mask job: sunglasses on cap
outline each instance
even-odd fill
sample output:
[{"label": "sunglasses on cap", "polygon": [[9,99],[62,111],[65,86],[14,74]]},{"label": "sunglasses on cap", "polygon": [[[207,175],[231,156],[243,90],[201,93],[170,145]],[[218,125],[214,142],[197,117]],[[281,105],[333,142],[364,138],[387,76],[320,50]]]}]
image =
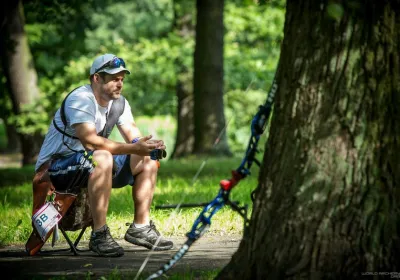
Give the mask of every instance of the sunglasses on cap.
[{"label": "sunglasses on cap", "polygon": [[114,58],[103,65],[94,72],[97,73],[101,70],[105,69],[106,68],[119,68],[121,66],[125,68],[127,66],[122,58],[114,57]]}]

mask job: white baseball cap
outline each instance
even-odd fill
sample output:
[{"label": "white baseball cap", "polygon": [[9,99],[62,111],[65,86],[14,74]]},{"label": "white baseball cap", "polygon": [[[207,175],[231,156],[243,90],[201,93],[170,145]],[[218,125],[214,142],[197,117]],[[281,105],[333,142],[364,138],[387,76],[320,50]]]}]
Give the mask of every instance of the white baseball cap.
[{"label": "white baseball cap", "polygon": [[[90,69],[90,75],[101,72],[105,72],[109,74],[115,74],[124,71],[128,74],[130,74],[130,71],[125,68],[125,62],[120,58],[113,54],[103,54],[105,55],[98,56],[94,61]],[[109,65],[105,65],[112,61],[115,61]]]}]

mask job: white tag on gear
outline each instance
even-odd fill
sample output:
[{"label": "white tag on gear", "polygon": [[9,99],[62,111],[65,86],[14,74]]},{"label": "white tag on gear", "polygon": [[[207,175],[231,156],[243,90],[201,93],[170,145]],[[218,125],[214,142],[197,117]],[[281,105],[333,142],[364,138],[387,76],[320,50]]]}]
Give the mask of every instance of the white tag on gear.
[{"label": "white tag on gear", "polygon": [[32,219],[33,223],[39,234],[42,240],[45,241],[45,238],[48,232],[60,221],[62,217],[60,213],[56,210],[54,206],[51,202],[47,202],[33,215]]}]

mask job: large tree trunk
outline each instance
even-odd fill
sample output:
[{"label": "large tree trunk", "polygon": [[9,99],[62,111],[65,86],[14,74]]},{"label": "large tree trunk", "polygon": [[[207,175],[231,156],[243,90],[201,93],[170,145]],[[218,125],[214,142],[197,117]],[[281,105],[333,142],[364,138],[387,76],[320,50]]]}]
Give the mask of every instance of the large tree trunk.
[{"label": "large tree trunk", "polygon": [[[223,95],[223,36],[224,32],[223,27],[223,16],[224,0],[197,0],[196,42],[194,57],[194,124],[195,135],[194,154],[220,154],[231,155],[226,137]],[[219,141],[218,146],[214,146],[215,141]],[[223,132],[221,136],[218,135]]]},{"label": "large tree trunk", "polygon": [[[177,114],[177,130],[175,144],[171,158],[180,158],[192,154],[194,145],[194,123],[193,112],[194,108],[193,85],[193,73],[186,67],[184,61],[178,57],[175,62],[177,78],[176,90],[178,103]],[[183,1],[174,1],[174,28],[183,40],[190,40],[194,35],[194,27],[192,23],[192,11],[185,9]],[[184,11],[181,15],[178,10]]]},{"label": "large tree trunk", "polygon": [[5,124],[7,140],[7,145],[6,152],[9,153],[14,153],[19,152],[21,151],[20,138],[16,130],[15,126],[12,126],[8,124]]},{"label": "large tree trunk", "polygon": [[[23,113],[23,106],[32,102],[39,97],[39,92],[37,84],[37,74],[33,62],[24,28],[23,8],[20,0],[6,2],[3,7],[1,22],[1,52],[3,68],[7,80],[7,84],[12,100],[14,114],[18,115]],[[23,156],[23,164],[32,164],[36,161],[36,156],[39,150],[42,138],[38,134],[34,135],[20,134],[21,144]]]},{"label": "large tree trunk", "polygon": [[284,38],[277,77],[279,88],[270,133],[257,190],[249,233],[244,239],[230,263],[219,275],[219,279],[356,279],[369,272],[381,273],[400,272],[400,190],[400,147],[399,143],[400,127],[400,78],[399,74],[400,32],[400,1],[351,1],[352,5],[343,3],[344,13],[341,17],[340,7],[328,6],[328,1],[305,0],[300,1],[288,0]]},{"label": "large tree trunk", "polygon": [[177,116],[177,129],[175,145],[171,158],[180,158],[189,155],[193,152],[194,140],[194,130],[193,109],[194,105],[193,98],[192,81],[187,74],[189,74],[188,70],[181,70],[178,74],[179,77],[177,82],[176,89],[178,101]]}]

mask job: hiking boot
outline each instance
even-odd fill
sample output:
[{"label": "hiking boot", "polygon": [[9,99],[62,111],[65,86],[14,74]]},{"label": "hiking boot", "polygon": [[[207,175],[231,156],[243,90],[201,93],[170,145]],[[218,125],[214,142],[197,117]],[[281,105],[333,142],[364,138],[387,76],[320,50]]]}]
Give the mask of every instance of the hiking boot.
[{"label": "hiking boot", "polygon": [[131,224],[128,223],[130,226],[125,235],[125,240],[131,243],[136,245],[145,247],[149,249],[153,249],[155,251],[160,251],[172,249],[174,245],[172,241],[167,240],[163,238],[156,228],[156,227],[152,221],[150,221],[150,225],[140,228],[136,228],[133,223]]},{"label": "hiking boot", "polygon": [[118,257],[124,255],[124,251],[122,247],[113,239],[110,233],[110,231],[107,225],[105,225],[101,230],[94,232],[92,231],[90,239],[89,246],[90,250],[96,253],[100,256],[107,257]]}]

